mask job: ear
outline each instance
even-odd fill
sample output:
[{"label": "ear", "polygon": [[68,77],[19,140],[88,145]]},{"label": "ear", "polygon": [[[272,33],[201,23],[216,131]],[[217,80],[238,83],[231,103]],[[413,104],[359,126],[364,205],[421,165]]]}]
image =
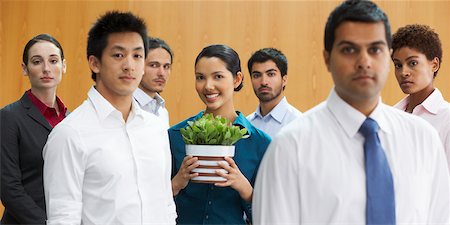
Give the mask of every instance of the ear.
[{"label": "ear", "polygon": [[282,87],[284,88],[287,84],[288,79],[288,75],[287,74],[283,76],[282,77],[282,85],[283,83]]},{"label": "ear", "polygon": [[324,48],[323,53],[323,55],[324,61],[326,65],[328,71],[330,72],[330,53],[326,50]]},{"label": "ear", "polygon": [[97,73],[101,72],[100,71],[100,60],[96,57],[94,55],[90,55],[88,59],[89,66],[92,72]]},{"label": "ear", "polygon": [[242,72],[239,71],[236,75],[234,79],[234,88],[236,88],[241,84],[243,79],[243,75]]},{"label": "ear", "polygon": [[28,76],[28,70],[26,65],[22,62],[21,66],[22,68],[23,74],[24,76]]},{"label": "ear", "polygon": [[431,60],[431,62],[433,73],[435,73],[439,70],[440,66],[439,62],[440,62],[439,58],[437,57],[433,57],[435,58]]},{"label": "ear", "polygon": [[62,74],[65,74],[66,72],[66,67],[67,63],[66,65],[66,60],[65,58],[62,62]]}]

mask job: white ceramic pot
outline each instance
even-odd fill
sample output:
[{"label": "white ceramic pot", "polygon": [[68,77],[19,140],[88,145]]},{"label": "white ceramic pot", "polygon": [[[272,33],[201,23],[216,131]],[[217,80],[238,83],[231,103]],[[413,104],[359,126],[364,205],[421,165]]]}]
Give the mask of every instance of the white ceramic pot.
[{"label": "white ceramic pot", "polygon": [[224,178],[216,175],[215,171],[220,170],[225,173],[228,173],[217,163],[222,162],[227,163],[224,158],[226,156],[233,157],[235,153],[235,146],[211,145],[186,145],[186,154],[198,157],[198,162],[199,166],[191,171],[195,173],[199,173],[199,176],[192,178],[192,182],[207,183],[213,183],[224,182],[227,180]]}]

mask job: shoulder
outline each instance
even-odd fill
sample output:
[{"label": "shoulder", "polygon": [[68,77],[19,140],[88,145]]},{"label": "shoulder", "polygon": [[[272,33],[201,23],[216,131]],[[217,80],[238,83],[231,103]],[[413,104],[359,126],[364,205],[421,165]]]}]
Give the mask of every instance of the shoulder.
[{"label": "shoulder", "polygon": [[15,113],[21,111],[25,111],[25,107],[24,105],[26,100],[28,100],[28,98],[25,94],[22,98],[14,102],[3,107],[0,111],[3,115],[3,113],[9,114],[7,113]]},{"label": "shoulder", "polygon": [[34,107],[31,102],[26,102],[30,100],[28,98],[25,94],[22,98],[0,109],[0,123],[4,125],[8,124],[17,123],[21,121],[26,124],[26,123],[28,123],[23,121],[27,121],[29,122],[30,118],[25,115],[29,112],[27,107]]},{"label": "shoulder", "polygon": [[256,112],[253,112],[248,115],[246,117],[247,120],[251,121],[255,118],[256,114]]},{"label": "shoulder", "polygon": [[398,136],[404,137],[406,140],[411,141],[429,140],[434,139],[434,136],[438,136],[437,131],[433,128],[431,124],[422,118],[392,107],[390,106],[384,105],[383,112],[384,113],[383,117],[386,121],[386,125],[389,126],[392,131],[393,135]]},{"label": "shoulder", "polygon": [[24,109],[20,102],[19,101],[15,101],[17,102],[12,103],[8,105],[7,105],[1,109],[0,110],[0,114],[2,118],[8,118],[15,117],[16,114],[17,116],[17,112],[24,111]]},{"label": "shoulder", "polygon": [[250,135],[250,136],[248,139],[264,145],[264,144],[268,145],[271,141],[271,140],[270,136],[261,130],[257,128],[246,118],[242,115],[241,117],[240,115],[239,121],[240,125],[247,129]]},{"label": "shoulder", "polygon": [[288,112],[289,112],[296,115],[300,115],[303,113],[296,108],[290,104],[288,102],[287,107]]},{"label": "shoulder", "polygon": [[85,125],[92,125],[93,120],[97,119],[97,117],[95,113],[95,110],[92,105],[89,101],[85,100],[83,103],[76,108],[69,114],[67,115],[65,119],[61,121],[58,125],[63,124],[67,126],[80,127],[84,126]]}]

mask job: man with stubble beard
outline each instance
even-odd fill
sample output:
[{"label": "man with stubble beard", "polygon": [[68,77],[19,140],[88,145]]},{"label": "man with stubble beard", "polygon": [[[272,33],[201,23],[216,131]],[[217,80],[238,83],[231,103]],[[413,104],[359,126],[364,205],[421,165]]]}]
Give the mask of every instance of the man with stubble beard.
[{"label": "man with stubble beard", "polygon": [[246,117],[254,126],[263,131],[273,138],[283,126],[284,126],[301,115],[301,112],[287,102],[284,92],[287,82],[287,58],[282,52],[274,48],[265,48],[257,51],[251,56],[248,62],[248,67],[254,92],[260,103],[255,112]]},{"label": "man with stubble beard", "polygon": [[145,64],[145,73],[139,86],[136,90],[133,95],[140,107],[146,111],[154,114],[163,120],[164,124],[169,128],[169,116],[168,111],[165,107],[165,102],[159,93],[162,92],[170,76],[173,57],[173,53],[170,47],[165,41],[158,38],[149,38],[148,53]]}]

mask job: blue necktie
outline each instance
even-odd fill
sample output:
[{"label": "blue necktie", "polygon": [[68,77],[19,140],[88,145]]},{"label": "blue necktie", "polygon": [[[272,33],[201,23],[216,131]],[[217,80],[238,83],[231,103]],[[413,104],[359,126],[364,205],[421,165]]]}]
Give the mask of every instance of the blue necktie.
[{"label": "blue necktie", "polygon": [[381,225],[392,225],[396,224],[395,207],[395,200],[393,180],[389,165],[379,139],[377,131],[378,131],[379,127],[376,121],[368,117],[361,126],[359,132],[363,135],[365,139],[364,143],[365,159],[367,201],[366,204],[366,225],[372,225],[376,224]]}]

